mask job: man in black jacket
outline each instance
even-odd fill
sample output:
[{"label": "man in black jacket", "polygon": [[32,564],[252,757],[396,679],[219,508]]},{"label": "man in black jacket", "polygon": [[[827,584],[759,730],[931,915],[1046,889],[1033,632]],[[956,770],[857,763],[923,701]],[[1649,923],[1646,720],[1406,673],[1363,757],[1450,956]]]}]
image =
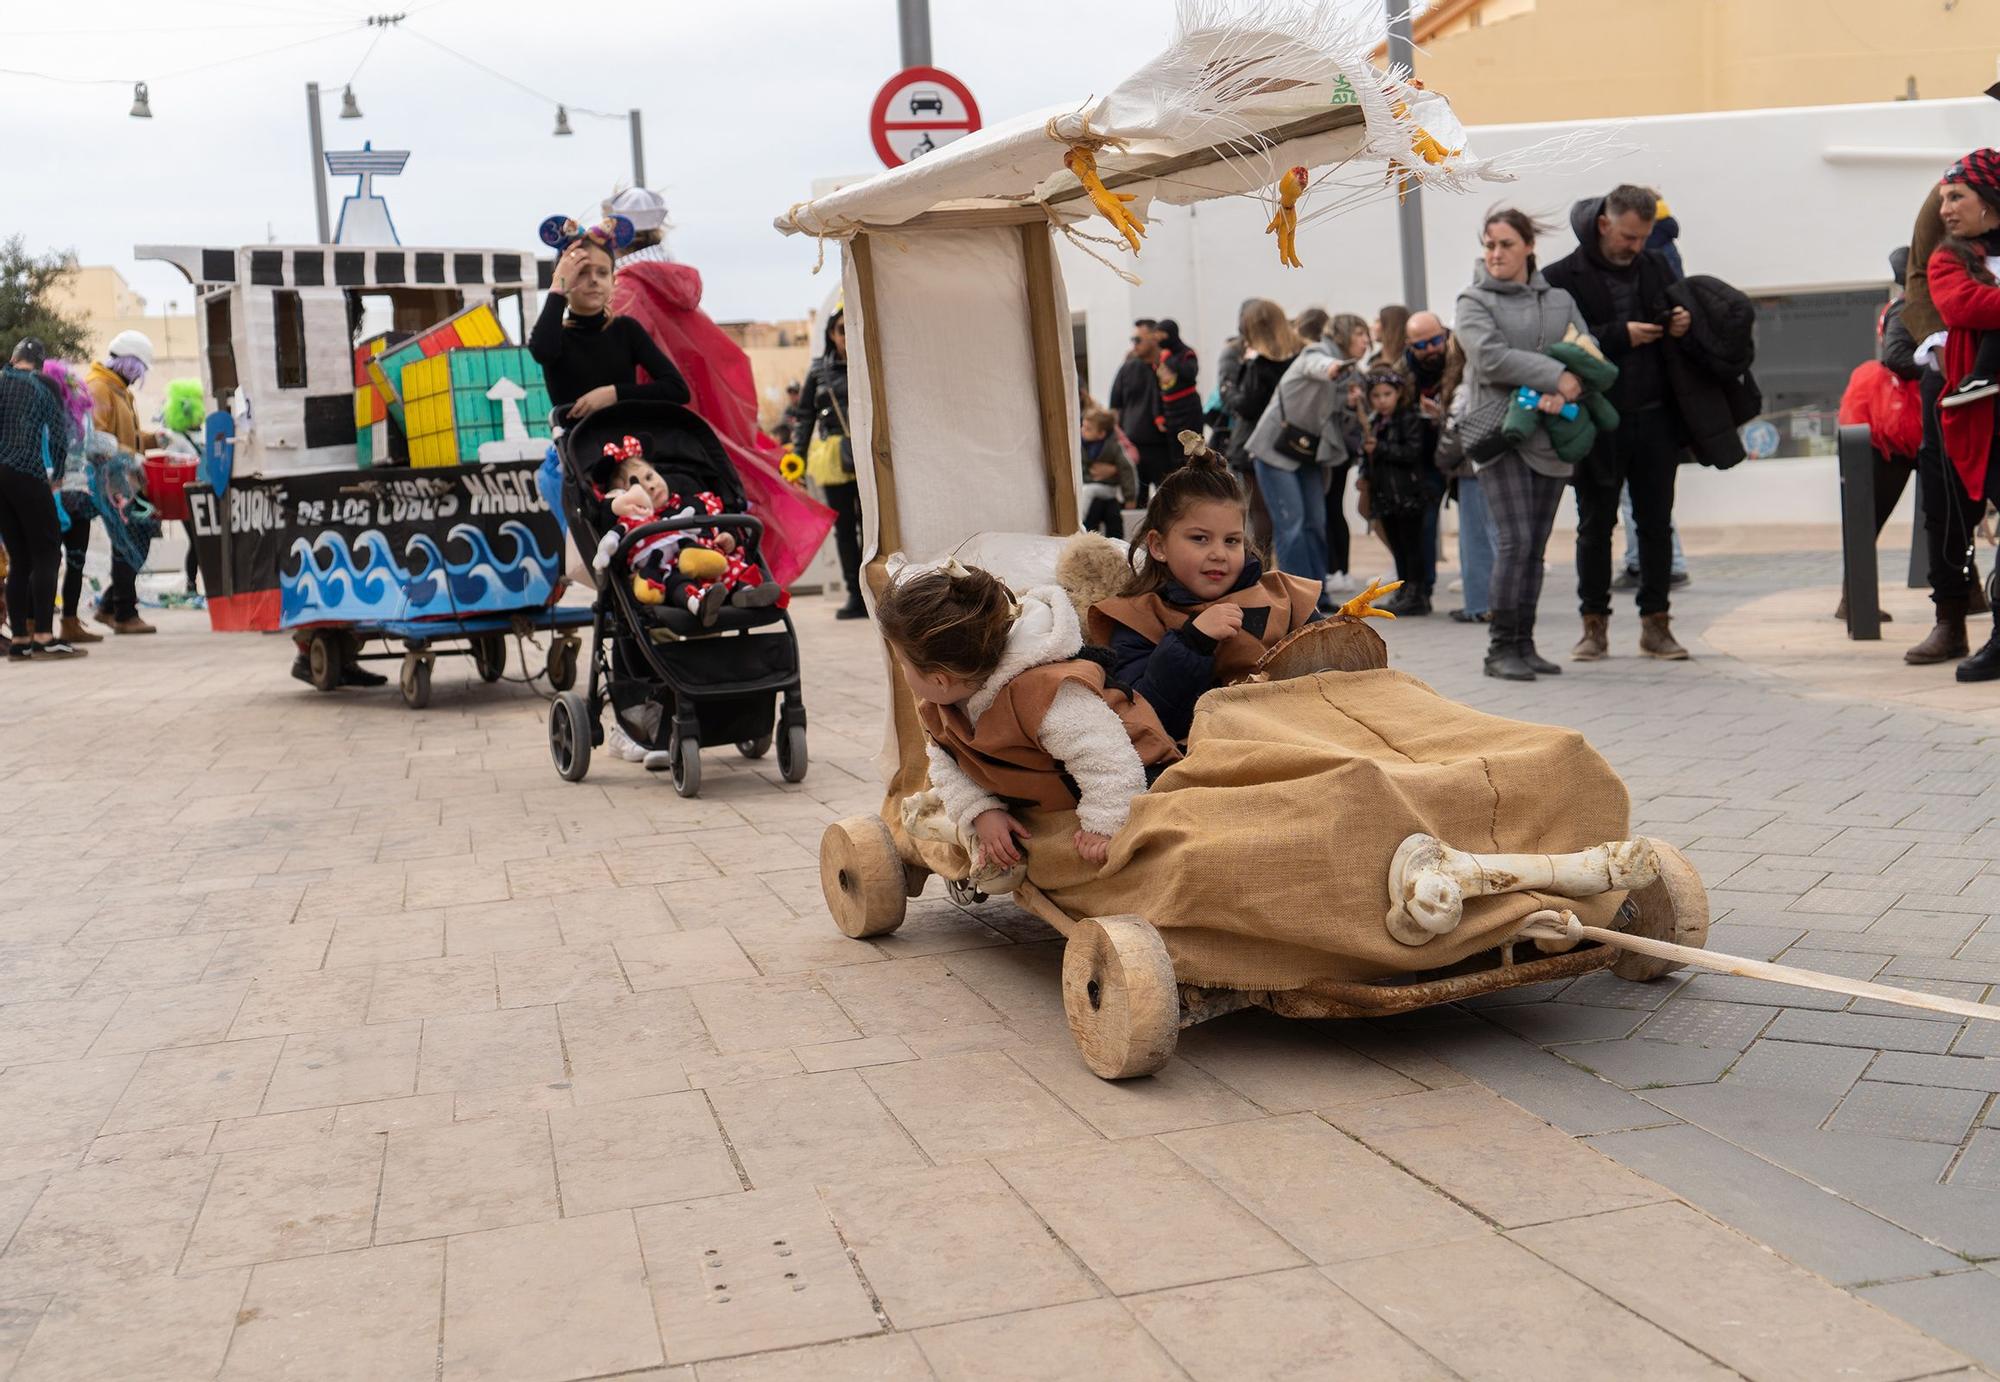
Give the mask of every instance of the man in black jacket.
[{"label": "man in black jacket", "polygon": [[1575,475],[1578,508],[1577,565],[1583,636],[1571,653],[1574,661],[1595,661],[1607,655],[1612,573],[1611,538],[1619,520],[1621,487],[1629,485],[1639,540],[1641,653],[1655,658],[1682,660],[1689,656],[1670,630],[1671,521],[1676,472],[1683,455],[1663,339],[1685,336],[1693,321],[1688,311],[1669,302],[1667,288],[1680,277],[1660,252],[1646,249],[1659,199],[1652,189],[1623,184],[1604,197],[1579,201],[1570,213],[1579,248],[1544,271],[1549,284],[1568,290],[1605,354],[1621,371],[1608,396],[1622,419],[1616,431],[1601,437]]},{"label": "man in black jacket", "polygon": [[1137,451],[1140,488],[1137,503],[1145,505],[1151,490],[1172,468],[1170,435],[1161,428],[1161,392],[1158,377],[1161,343],[1157,323],[1152,319],[1139,319],[1133,323],[1130,352],[1114,378],[1107,400],[1109,408],[1118,415],[1119,427]]}]

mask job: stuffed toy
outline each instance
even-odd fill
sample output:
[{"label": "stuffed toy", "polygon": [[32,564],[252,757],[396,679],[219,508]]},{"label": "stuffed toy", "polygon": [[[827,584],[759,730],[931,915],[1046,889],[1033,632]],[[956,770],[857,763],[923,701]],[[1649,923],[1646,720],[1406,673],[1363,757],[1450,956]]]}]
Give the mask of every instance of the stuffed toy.
[{"label": "stuffed toy", "polygon": [[1579,404],[1556,414],[1542,413],[1537,406],[1539,395],[1533,389],[1518,390],[1502,421],[1501,433],[1512,448],[1525,444],[1538,426],[1545,427],[1558,458],[1573,465],[1589,455],[1599,435],[1616,430],[1620,416],[1604,395],[1618,376],[1618,368],[1607,361],[1593,338],[1579,333],[1572,322],[1562,339],[1543,352],[1562,363],[1584,385]]}]

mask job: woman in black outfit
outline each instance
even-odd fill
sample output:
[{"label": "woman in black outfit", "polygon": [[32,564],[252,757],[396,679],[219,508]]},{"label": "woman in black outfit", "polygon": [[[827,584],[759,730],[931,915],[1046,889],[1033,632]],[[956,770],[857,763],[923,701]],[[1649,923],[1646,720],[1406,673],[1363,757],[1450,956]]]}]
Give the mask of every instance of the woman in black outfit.
[{"label": "woman in black outfit", "polygon": [[[692,394],[681,373],[636,320],[607,315],[614,275],[612,248],[587,234],[569,243],[559,255],[545,302],[528,341],[531,355],[541,365],[551,401],[571,424],[618,401],[662,400],[685,406]],[[636,382],[639,367],[651,377],[648,383]]]},{"label": "woman in black outfit", "polygon": [[834,537],[848,599],[835,616],[840,619],[865,619],[867,612],[861,595],[860,574],[862,553],[859,486],[856,480],[849,429],[848,360],[843,311],[836,310],[827,320],[821,353],[814,362],[791,409],[794,448],[803,456],[808,452],[815,435],[839,439],[846,478],[843,482],[816,475],[836,516]]}]

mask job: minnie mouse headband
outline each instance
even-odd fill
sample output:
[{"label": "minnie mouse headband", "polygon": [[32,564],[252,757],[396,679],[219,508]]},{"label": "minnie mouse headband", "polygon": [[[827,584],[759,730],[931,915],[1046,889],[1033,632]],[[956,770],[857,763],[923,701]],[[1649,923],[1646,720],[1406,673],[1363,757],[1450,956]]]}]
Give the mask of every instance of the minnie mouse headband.
[{"label": "minnie mouse headband", "polygon": [[622,249],[631,243],[635,233],[632,221],[623,215],[612,214],[598,223],[585,228],[573,218],[559,215],[548,217],[540,224],[539,239],[560,251],[564,251],[579,240],[587,238],[607,249]]},{"label": "minnie mouse headband", "polygon": [[605,443],[602,450],[604,456],[615,461],[621,461],[644,458],[644,445],[640,439],[631,435],[625,435],[621,441]]}]

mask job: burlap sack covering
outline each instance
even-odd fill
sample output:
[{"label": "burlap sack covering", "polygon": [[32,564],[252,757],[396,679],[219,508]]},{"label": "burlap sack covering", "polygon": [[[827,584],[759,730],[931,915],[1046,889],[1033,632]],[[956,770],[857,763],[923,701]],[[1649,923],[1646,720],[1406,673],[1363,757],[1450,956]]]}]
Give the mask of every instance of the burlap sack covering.
[{"label": "burlap sack covering", "polygon": [[1567,852],[1627,837],[1628,793],[1608,764],[1574,731],[1496,718],[1456,704],[1404,672],[1385,670],[1331,673],[1213,691],[1199,702],[1186,756],[1138,800],[1101,873],[1082,861],[1070,843],[1074,813],[1031,816],[1030,879],[1072,917],[1136,914],[1160,928],[1183,983],[1251,990],[1310,990],[1316,980],[1368,980],[1444,967],[1498,943],[1531,911],[1550,905],[1571,907],[1585,924],[1610,926],[1624,893],[1570,901],[1531,894],[1469,900],[1458,931],[1414,949],[1395,941],[1384,928],[1390,860],[1405,836],[1421,831],[1473,851]]}]

